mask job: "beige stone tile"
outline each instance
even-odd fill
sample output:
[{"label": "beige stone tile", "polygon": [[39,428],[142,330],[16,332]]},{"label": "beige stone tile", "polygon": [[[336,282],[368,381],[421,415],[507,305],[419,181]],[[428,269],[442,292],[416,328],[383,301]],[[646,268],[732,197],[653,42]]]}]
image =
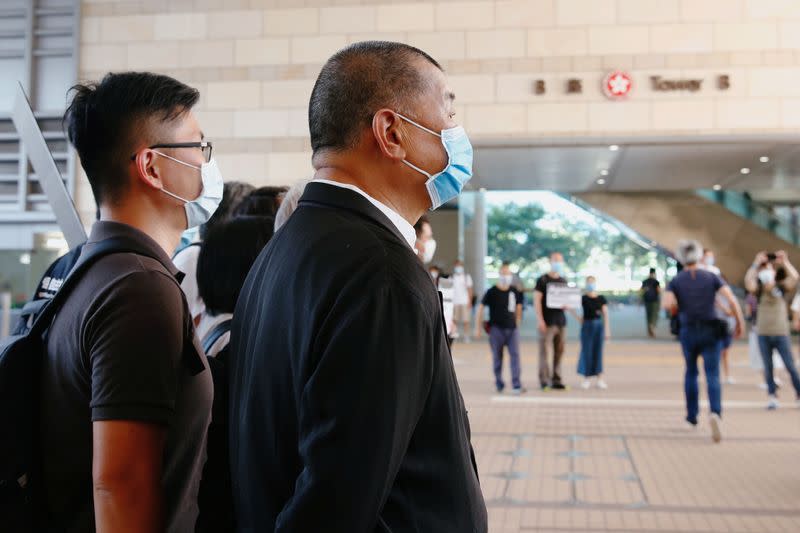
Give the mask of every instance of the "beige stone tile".
[{"label": "beige stone tile", "polygon": [[544,57],[542,60],[542,70],[546,72],[573,72],[572,59],[568,57]]},{"label": "beige stone tile", "polygon": [[307,179],[313,176],[313,168],[311,164],[311,153],[307,152],[293,153],[271,153],[268,157],[268,174],[270,178],[278,183],[290,184],[303,179]]},{"label": "beige stone tile", "polygon": [[746,17],[754,19],[763,19],[761,18],[782,20],[791,19],[800,19],[800,3],[794,0],[746,0]]},{"label": "beige stone tile", "polygon": [[536,133],[549,132],[584,132],[588,130],[588,104],[584,102],[577,102],[573,103],[540,103],[528,105],[528,117],[527,121],[528,131]]},{"label": "beige stone tile", "polygon": [[152,42],[132,43],[127,46],[127,68],[146,70],[176,68],[180,67],[180,48],[179,43],[175,42],[156,41]]},{"label": "beige stone tile", "polygon": [[154,16],[154,38],[157,40],[199,40],[207,37],[207,15],[203,13],[177,13],[175,14],[159,14]]},{"label": "beige stone tile", "polygon": [[527,54],[534,57],[545,56],[586,56],[588,49],[588,30],[584,28],[564,28],[562,29],[537,29],[529,30],[527,34]]},{"label": "beige stone tile", "polygon": [[472,59],[513,58],[525,57],[525,32],[521,30],[504,30],[502,31],[475,31],[467,32],[466,37],[466,57]]},{"label": "beige stone tile", "polygon": [[448,83],[456,95],[457,101],[462,104],[483,103],[491,103],[495,101],[495,76],[487,74],[480,75],[454,75],[448,76]]},{"label": "beige stone tile", "polygon": [[214,39],[234,38],[241,39],[261,37],[264,31],[263,24],[263,12],[255,10],[242,10],[238,11],[219,11],[209,15],[208,20],[208,28],[209,38]]},{"label": "beige stone tile", "polygon": [[650,53],[650,35],[648,26],[617,26],[608,28],[602,27],[589,27],[589,53],[593,55],[626,54],[632,55]]},{"label": "beige stone tile", "polygon": [[235,64],[239,66],[262,65],[279,65],[288,63],[290,59],[290,44],[288,39],[282,38],[265,38],[261,39],[240,39],[235,42]]},{"label": "beige stone tile", "polygon": [[330,35],[329,36],[295,37],[291,38],[291,53],[290,58],[292,63],[298,64],[311,63],[323,63],[329,59],[334,53],[347,46],[347,40],[345,35]]},{"label": "beige stone tile", "polygon": [[603,70],[603,58],[599,56],[579,56],[577,57],[573,57],[572,61],[575,71],[582,71]]},{"label": "beige stone tile", "polygon": [[500,104],[496,105],[466,105],[466,120],[470,133],[474,135],[502,135],[524,133],[526,129],[526,123],[527,117],[525,105]]},{"label": "beige stone tile", "polygon": [[680,21],[680,5],[679,0],[619,0],[617,4],[617,22],[623,24],[652,23],[656,24],[663,23],[672,23]]},{"label": "beige stone tile", "polygon": [[441,60],[460,60],[466,58],[466,35],[462,32],[426,32],[422,33],[408,33],[408,43],[421,49],[431,55],[434,59]]},{"label": "beige stone tile", "polygon": [[80,37],[81,43],[94,43],[100,41],[101,29],[101,24],[104,19],[101,17],[83,17],[81,21]]},{"label": "beige stone tile", "polygon": [[784,99],[781,104],[782,105],[781,112],[782,126],[785,128],[800,128],[800,98],[795,98],[793,99]]},{"label": "beige stone tile", "polygon": [[99,40],[106,43],[134,42],[143,41],[152,41],[154,38],[154,29],[155,17],[139,15],[140,16],[122,16],[104,17],[100,19],[93,19],[100,22],[100,31]]},{"label": "beige stone tile", "polygon": [[433,31],[435,26],[435,8],[434,4],[424,3],[403,3],[395,5],[379,5],[377,8],[377,27],[378,31]]},{"label": "beige stone tile", "polygon": [[495,19],[497,28],[525,28],[552,27],[556,25],[555,8],[555,4],[556,0],[499,0],[495,2]]},{"label": "beige stone tile", "polygon": [[763,64],[763,57],[761,52],[754,51],[752,52],[733,52],[730,56],[731,65],[736,66],[755,66]]},{"label": "beige stone tile", "polygon": [[741,99],[738,98],[714,102],[717,120],[717,128],[744,129],[776,128],[781,126],[780,113],[780,101],[772,99]]},{"label": "beige stone tile", "polygon": [[371,33],[359,33],[349,34],[347,37],[348,44],[364,41],[384,41],[409,43],[409,41],[406,34],[402,32],[373,32]]},{"label": "beige stone tile", "polygon": [[474,1],[464,2],[457,2],[437,3],[435,11],[435,26],[437,30],[465,30],[490,29],[494,27],[495,17],[495,4],[491,1]]},{"label": "beige stone tile", "polygon": [[266,10],[263,14],[263,26],[265,35],[293,36],[318,33],[319,29],[319,10],[315,8],[296,8],[290,9]]},{"label": "beige stone tile", "polygon": [[320,33],[324,34],[357,33],[369,33],[377,31],[377,11],[376,7],[370,6],[338,6],[336,7],[325,7],[320,9]]},{"label": "beige stone tile", "polygon": [[208,67],[227,67],[234,64],[234,41],[203,41],[201,42],[181,42],[179,45],[180,65],[185,68]]},{"label": "beige stone tile", "polygon": [[629,102],[593,102],[589,104],[589,126],[592,131],[625,131],[630,132],[647,130],[651,128],[650,107],[649,103],[628,101]]},{"label": "beige stone tile", "polygon": [[556,18],[558,26],[589,25],[611,25],[617,23],[617,3],[613,0],[556,0]]},{"label": "beige stone tile", "polygon": [[238,110],[234,112],[234,136],[241,138],[266,138],[283,137],[289,134],[289,110],[268,109],[252,110]]},{"label": "beige stone tile", "polygon": [[651,28],[651,51],[658,53],[709,53],[713,51],[714,45],[714,30],[712,24],[672,24],[668,25],[656,25]]},{"label": "beige stone tile", "polygon": [[260,83],[256,81],[235,81],[231,82],[210,82],[208,85],[208,96],[207,101],[209,110],[222,110],[226,109],[230,110],[243,109],[259,109],[261,105]]},{"label": "beige stone tile", "polygon": [[313,79],[304,79],[300,80],[279,80],[264,82],[262,85],[262,103],[264,107],[276,108],[277,107],[298,107],[307,106],[315,80]]},{"label": "beige stone tile", "polygon": [[779,24],[780,46],[781,48],[800,49],[800,21],[781,21]]},{"label": "beige stone tile", "polygon": [[743,20],[744,14],[744,0],[681,0],[681,16],[683,21],[690,22],[733,22]]},{"label": "beige stone tile", "polygon": [[782,67],[778,68],[757,68],[748,70],[748,94],[753,97],[800,97],[800,70],[796,67]]},{"label": "beige stone tile", "polygon": [[716,24],[714,30],[714,46],[716,51],[728,50],[732,51],[761,50],[774,49],[778,47],[778,22],[747,22],[745,23],[724,23]]},{"label": "beige stone tile", "polygon": [[110,44],[96,44],[95,43],[80,46],[80,70],[86,71],[123,70],[128,68],[128,53],[126,45]]},{"label": "beige stone tile", "polygon": [[216,138],[224,138],[233,137],[234,133],[233,128],[233,113],[230,111],[195,111],[196,116],[206,137],[213,141]]},{"label": "beige stone tile", "polygon": [[713,102],[707,99],[692,101],[683,100],[675,101],[653,102],[653,128],[657,130],[708,130],[714,128],[714,107]]}]

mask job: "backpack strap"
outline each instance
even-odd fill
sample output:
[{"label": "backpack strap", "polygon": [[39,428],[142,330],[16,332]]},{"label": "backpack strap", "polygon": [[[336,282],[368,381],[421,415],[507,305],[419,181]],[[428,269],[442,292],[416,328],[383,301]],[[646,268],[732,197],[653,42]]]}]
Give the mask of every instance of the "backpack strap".
[{"label": "backpack strap", "polygon": [[98,242],[88,249],[84,248],[79,259],[54,297],[45,303],[43,310],[36,318],[29,333],[31,335],[42,335],[49,326],[54,316],[83,276],[97,260],[108,255],[119,253],[132,253],[154,259],[163,264],[162,260],[155,254],[129,238],[119,237],[113,237]]},{"label": "backpack strap", "polygon": [[222,336],[231,331],[232,319],[227,319],[219,324],[207,334],[203,340],[202,348],[206,355],[214,345]]}]

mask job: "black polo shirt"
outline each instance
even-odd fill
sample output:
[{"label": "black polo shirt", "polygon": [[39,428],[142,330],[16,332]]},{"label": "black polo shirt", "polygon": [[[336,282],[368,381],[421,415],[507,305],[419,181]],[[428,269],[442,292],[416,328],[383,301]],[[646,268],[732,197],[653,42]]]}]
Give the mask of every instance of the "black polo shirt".
[{"label": "black polo shirt", "polygon": [[43,368],[41,420],[45,505],[54,529],[69,531],[94,531],[92,467],[92,425],[94,421],[123,420],[147,422],[164,426],[167,431],[162,474],[167,532],[193,532],[197,516],[197,493],[205,457],[206,434],[210,418],[213,389],[208,364],[196,344],[193,325],[178,280],[180,274],[162,248],[151,238],[135,228],[119,223],[103,221],[96,223],[84,248],[87,253],[98,242],[111,237],[124,237],[135,241],[160,260],[126,252],[100,258],[80,280],[56,317],[48,333],[46,357]]}]

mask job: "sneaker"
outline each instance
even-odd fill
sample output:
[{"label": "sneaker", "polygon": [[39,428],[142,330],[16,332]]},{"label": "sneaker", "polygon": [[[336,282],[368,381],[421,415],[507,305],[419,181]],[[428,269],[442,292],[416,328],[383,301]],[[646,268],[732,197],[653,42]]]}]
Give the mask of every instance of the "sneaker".
[{"label": "sneaker", "polygon": [[720,442],[722,437],[721,432],[721,419],[719,415],[713,412],[710,419],[710,423],[712,435],[712,441],[716,443]]},{"label": "sneaker", "polygon": [[499,394],[503,393],[504,389],[504,386],[496,386],[496,392]]},{"label": "sneaker", "polygon": [[603,390],[604,390],[608,389],[608,385],[601,379],[599,379],[596,384],[597,388]]},{"label": "sneaker", "polygon": [[527,392],[527,389],[523,387],[512,388],[512,394],[515,395],[519,395],[524,393]]},{"label": "sneaker", "polygon": [[776,395],[770,395],[769,398],[767,408],[769,410],[776,410],[780,405],[780,404]]},{"label": "sneaker", "polygon": [[592,383],[588,380],[584,380],[581,384],[581,388],[585,390],[587,390],[590,388],[591,384]]},{"label": "sneaker", "polygon": [[554,390],[566,390],[567,388],[566,386],[561,383],[553,383],[551,387]]},{"label": "sneaker", "polygon": [[542,392],[546,392],[550,391],[550,386],[546,384],[542,384],[541,386],[540,384],[540,389]]},{"label": "sneaker", "polygon": [[688,417],[684,419],[686,420],[685,421],[689,430],[692,431],[696,431],[698,427],[698,423],[697,419],[690,419]]}]

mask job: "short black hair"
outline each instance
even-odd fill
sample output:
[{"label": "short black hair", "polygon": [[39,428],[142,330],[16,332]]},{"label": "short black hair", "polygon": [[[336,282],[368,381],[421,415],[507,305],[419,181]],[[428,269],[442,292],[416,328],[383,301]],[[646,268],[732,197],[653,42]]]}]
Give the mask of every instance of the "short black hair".
[{"label": "short black hair", "polygon": [[265,186],[253,190],[242,200],[233,212],[233,216],[267,216],[274,217],[276,214],[282,199],[288,190],[288,186]]},{"label": "short black hair", "polygon": [[403,43],[380,41],[363,41],[351,45],[334,54],[323,66],[312,91],[309,106],[309,126],[312,150],[315,155],[321,151],[343,151],[354,147],[357,143],[359,131],[370,124],[376,111],[384,107],[392,107],[400,112],[407,113],[405,103],[425,90],[428,82],[411,62],[415,58],[423,58],[441,70],[440,64],[422,50]]},{"label": "short black hair", "polygon": [[210,229],[202,245],[197,264],[197,281],[199,293],[205,304],[208,312],[214,316],[225,313],[233,313],[240,291],[253,264],[263,248],[269,241],[273,234],[274,219],[267,217],[241,217],[231,219]]},{"label": "short black hair", "polygon": [[148,145],[169,140],[149,138],[147,121],[154,120],[160,123],[169,123],[182,116],[196,104],[199,98],[199,91],[168,76],[146,72],[108,73],[101,81],[75,85],[69,90],[73,97],[63,117],[69,140],[77,151],[98,205],[105,201],[118,199],[127,186],[125,177],[131,154],[136,150],[138,140],[143,139]]},{"label": "short black hair", "polygon": [[649,273],[652,274],[656,274],[656,269],[654,268],[650,268]]},{"label": "short black hair", "polygon": [[224,183],[222,200],[214,213],[206,223],[200,226],[199,231],[201,239],[204,239],[211,228],[230,219],[244,198],[255,190],[255,187],[246,183],[234,181]]}]

